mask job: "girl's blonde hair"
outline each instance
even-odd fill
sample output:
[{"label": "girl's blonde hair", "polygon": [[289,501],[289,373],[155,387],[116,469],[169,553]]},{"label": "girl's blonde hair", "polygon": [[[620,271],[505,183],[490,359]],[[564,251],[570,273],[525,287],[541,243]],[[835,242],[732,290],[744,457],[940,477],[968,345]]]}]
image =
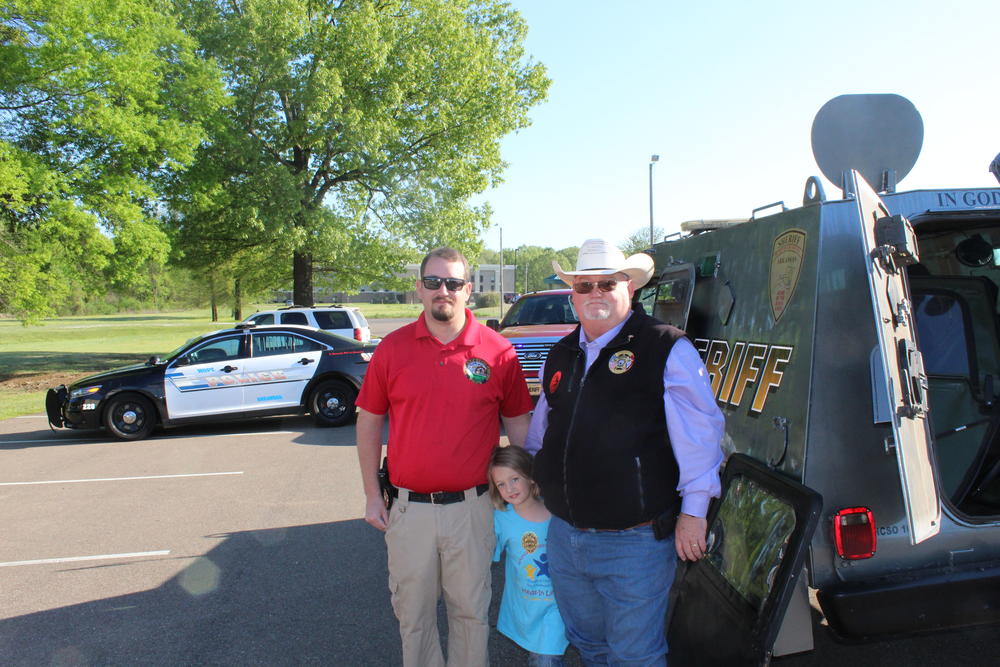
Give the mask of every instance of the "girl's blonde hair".
[{"label": "girl's blonde hair", "polygon": [[510,445],[512,446],[498,446],[493,450],[489,464],[489,492],[491,500],[497,509],[503,509],[507,506],[493,480],[492,471],[493,467],[505,467],[515,471],[529,483],[533,498],[539,498],[539,489],[532,476],[533,459],[531,455],[521,447]]}]

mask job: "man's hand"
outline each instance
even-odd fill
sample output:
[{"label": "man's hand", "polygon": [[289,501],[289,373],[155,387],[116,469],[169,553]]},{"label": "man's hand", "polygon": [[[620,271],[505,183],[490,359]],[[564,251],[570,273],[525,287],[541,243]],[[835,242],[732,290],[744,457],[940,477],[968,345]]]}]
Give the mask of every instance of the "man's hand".
[{"label": "man's hand", "polygon": [[706,546],[707,519],[682,513],[678,517],[675,529],[675,547],[678,557],[686,561],[697,561],[704,555]]},{"label": "man's hand", "polygon": [[388,512],[383,499],[380,495],[367,498],[365,518],[366,522],[383,532],[387,529],[388,517]]}]

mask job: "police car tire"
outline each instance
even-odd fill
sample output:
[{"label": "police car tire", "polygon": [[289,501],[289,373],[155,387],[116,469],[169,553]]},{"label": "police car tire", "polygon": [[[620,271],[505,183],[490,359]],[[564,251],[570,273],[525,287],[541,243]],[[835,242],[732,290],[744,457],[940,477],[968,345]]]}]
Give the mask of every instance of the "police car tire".
[{"label": "police car tire", "polygon": [[[349,423],[355,418],[355,401],[357,393],[352,387],[340,380],[323,380],[315,387],[310,397],[309,407],[316,423],[321,426],[341,426]],[[336,402],[335,406],[330,405],[331,401]]]},{"label": "police car tire", "polygon": [[112,397],[104,411],[104,425],[109,432],[116,437],[123,440],[140,440],[146,438],[153,430],[156,420],[155,410],[152,404],[145,398],[136,394],[123,394]]}]

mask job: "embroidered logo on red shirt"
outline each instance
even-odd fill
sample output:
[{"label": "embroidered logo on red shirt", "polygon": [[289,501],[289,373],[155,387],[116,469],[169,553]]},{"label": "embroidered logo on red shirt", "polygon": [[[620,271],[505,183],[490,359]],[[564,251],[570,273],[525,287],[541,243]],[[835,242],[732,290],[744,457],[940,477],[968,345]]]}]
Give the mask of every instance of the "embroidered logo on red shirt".
[{"label": "embroidered logo on red shirt", "polygon": [[483,384],[488,381],[491,373],[490,366],[482,359],[473,357],[466,362],[464,367],[464,371],[467,378],[474,383],[479,384]]}]

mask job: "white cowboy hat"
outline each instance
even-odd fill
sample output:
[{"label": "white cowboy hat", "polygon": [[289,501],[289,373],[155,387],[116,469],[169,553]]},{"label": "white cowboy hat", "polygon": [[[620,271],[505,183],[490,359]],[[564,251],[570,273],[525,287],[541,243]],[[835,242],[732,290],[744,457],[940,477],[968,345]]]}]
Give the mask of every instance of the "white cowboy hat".
[{"label": "white cowboy hat", "polygon": [[564,271],[557,261],[553,260],[552,265],[557,275],[568,285],[573,285],[573,276],[605,276],[621,273],[627,274],[637,289],[643,286],[651,279],[654,269],[654,260],[649,254],[638,253],[626,258],[621,250],[602,239],[589,239],[583,243],[579,251],[575,271]]}]

